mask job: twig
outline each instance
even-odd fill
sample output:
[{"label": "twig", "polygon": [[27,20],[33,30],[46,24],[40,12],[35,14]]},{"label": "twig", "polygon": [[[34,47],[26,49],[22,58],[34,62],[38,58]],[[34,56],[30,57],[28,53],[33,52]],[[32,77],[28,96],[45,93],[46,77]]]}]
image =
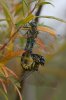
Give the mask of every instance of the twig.
[{"label": "twig", "polygon": [[22,27],[21,25],[13,34],[5,44],[4,42],[4,44],[0,49],[0,51],[4,49],[8,44],[15,35]]}]

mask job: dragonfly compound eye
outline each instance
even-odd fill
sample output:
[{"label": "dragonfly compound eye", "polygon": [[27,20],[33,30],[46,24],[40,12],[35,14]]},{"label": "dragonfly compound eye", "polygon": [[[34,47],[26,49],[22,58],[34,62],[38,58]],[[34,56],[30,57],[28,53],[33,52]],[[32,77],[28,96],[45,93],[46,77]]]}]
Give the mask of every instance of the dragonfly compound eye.
[{"label": "dragonfly compound eye", "polygon": [[45,63],[45,61],[44,57],[39,55],[40,62],[38,62],[42,65],[46,64]]},{"label": "dragonfly compound eye", "polygon": [[37,26],[36,22],[31,22],[30,25],[32,27],[37,27]]},{"label": "dragonfly compound eye", "polygon": [[40,65],[44,65],[45,64],[45,60],[43,56],[36,54],[31,54],[32,57],[34,61],[40,64]]}]

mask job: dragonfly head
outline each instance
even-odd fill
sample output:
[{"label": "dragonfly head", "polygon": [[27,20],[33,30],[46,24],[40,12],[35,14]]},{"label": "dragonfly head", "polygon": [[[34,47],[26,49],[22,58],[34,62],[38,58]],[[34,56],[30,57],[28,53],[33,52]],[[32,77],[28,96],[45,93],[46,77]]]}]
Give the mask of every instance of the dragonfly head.
[{"label": "dragonfly head", "polygon": [[31,54],[32,57],[34,61],[40,64],[40,65],[44,65],[45,64],[45,60],[43,56],[36,54]]},{"label": "dragonfly head", "polygon": [[37,26],[36,22],[31,22],[30,25],[32,28],[34,27],[38,27]]},{"label": "dragonfly head", "polygon": [[40,59],[40,65],[44,65],[45,64],[45,60],[43,56],[41,56]]}]

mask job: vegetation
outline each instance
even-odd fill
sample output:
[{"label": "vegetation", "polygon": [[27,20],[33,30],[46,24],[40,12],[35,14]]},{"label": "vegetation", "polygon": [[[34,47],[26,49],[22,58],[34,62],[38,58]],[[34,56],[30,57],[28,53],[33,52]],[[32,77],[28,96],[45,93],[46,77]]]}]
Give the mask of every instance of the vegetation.
[{"label": "vegetation", "polygon": [[[22,96],[19,90],[20,86],[20,77],[22,74],[23,70],[20,64],[21,55],[25,52],[24,49],[23,49],[26,42],[26,38],[24,34],[25,34],[28,29],[23,26],[28,25],[29,22],[36,19],[37,18],[49,18],[50,20],[52,19],[66,23],[66,21],[63,20],[59,18],[57,18],[53,16],[38,16],[34,14],[34,11],[40,7],[41,6],[51,4],[49,5],[53,6],[53,4],[49,2],[42,0],[20,0],[19,2],[15,3],[13,2],[17,0],[0,0],[0,7],[1,15],[4,16],[0,18],[0,83],[2,86],[1,88],[0,86],[1,98],[3,94],[5,99],[6,100],[8,100],[10,95],[13,95],[13,99],[11,96],[11,100],[15,100],[15,96],[16,95],[10,94],[13,92],[16,94],[15,89],[18,93],[20,98],[20,100],[22,100]],[[44,91],[45,95],[47,92],[45,92],[45,91],[49,91],[51,95],[50,94],[50,98],[54,98],[51,100],[66,100],[64,99],[60,99],[61,95],[61,94],[65,96],[64,94],[65,90],[64,88],[65,84],[66,73],[65,68],[66,60],[65,62],[66,57],[63,55],[65,55],[66,47],[65,39],[63,39],[62,43],[59,42],[60,40],[57,35],[54,29],[48,26],[49,25],[40,24],[38,23],[37,29],[39,32],[39,36],[40,37],[36,38],[36,43],[37,45],[35,47],[34,52],[37,52],[38,49],[38,54],[44,55],[44,56],[46,59],[46,64],[44,68],[43,67],[39,68],[39,70],[41,74],[41,76],[37,75],[40,77],[40,83],[39,81],[40,87],[38,88],[37,89],[39,96],[37,96],[37,100],[40,100],[41,95],[40,91],[41,83],[42,76],[43,74],[45,80],[42,81],[44,84]],[[58,90],[58,94],[51,94],[51,91],[55,91],[47,88],[45,87],[47,86],[53,88],[59,87],[55,90],[57,91]],[[31,9],[31,5],[35,3],[34,8]],[[62,86],[58,86],[58,85],[63,79],[63,81],[60,85]],[[48,97],[44,95],[45,99],[46,100],[50,100],[45,98],[47,98]],[[37,77],[36,84],[38,83],[38,79]],[[41,39],[44,34],[44,37],[46,38]],[[11,92],[11,93],[9,91],[8,93],[9,89],[11,89]],[[61,93],[59,93],[60,90],[61,92]],[[58,59],[58,64],[57,62]],[[14,85],[14,90],[13,88]],[[32,80],[31,78],[30,80]],[[42,32],[44,33],[41,33]],[[13,87],[10,87],[11,86]],[[63,91],[63,94],[62,92]],[[42,95],[43,97],[43,94]],[[60,98],[59,96],[60,95]]]}]

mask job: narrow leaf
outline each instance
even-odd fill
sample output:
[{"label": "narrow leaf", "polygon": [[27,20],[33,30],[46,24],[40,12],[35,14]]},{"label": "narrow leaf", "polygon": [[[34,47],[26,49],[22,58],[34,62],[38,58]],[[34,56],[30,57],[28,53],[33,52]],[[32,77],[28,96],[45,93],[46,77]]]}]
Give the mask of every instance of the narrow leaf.
[{"label": "narrow leaf", "polygon": [[9,23],[13,23],[13,20],[8,7],[5,1],[6,0],[0,0],[0,4],[3,8],[4,13],[6,17],[7,22]]},{"label": "narrow leaf", "polygon": [[36,38],[36,42],[42,49],[46,49],[44,44],[42,40],[38,38]]},{"label": "narrow leaf", "polygon": [[16,4],[14,9],[15,13],[15,15],[19,14],[21,12],[22,8],[22,4],[20,3],[18,4]]},{"label": "narrow leaf", "polygon": [[0,66],[4,73],[7,78],[8,76],[8,74],[5,68],[5,65],[1,63],[0,62]]},{"label": "narrow leaf", "polygon": [[3,63],[2,69],[7,79],[8,75],[9,76],[6,69],[5,68],[4,64]]},{"label": "narrow leaf", "polygon": [[14,85],[15,88],[18,94],[19,94],[20,100],[22,100],[22,96],[18,88],[16,88],[18,87]]},{"label": "narrow leaf", "polygon": [[[11,40],[8,45],[7,48],[10,48],[7,50],[12,51],[13,50],[14,44],[13,42],[14,38],[12,39]],[[11,38],[12,36],[15,31],[15,27],[13,25],[10,35]]]},{"label": "narrow leaf", "polygon": [[13,58],[18,56],[24,53],[26,51],[22,50],[17,50],[19,51],[11,51],[5,54],[5,56],[1,59],[0,60],[1,63],[7,63],[9,61],[7,60],[13,59]]},{"label": "narrow leaf", "polygon": [[37,29],[37,30],[49,33],[51,35],[56,36],[56,32],[52,29],[47,27],[42,26],[38,26]]},{"label": "narrow leaf", "polygon": [[18,22],[16,24],[17,27],[21,26],[27,23],[33,19],[35,18],[35,16],[31,14],[30,15],[25,18],[26,19],[21,20]]},{"label": "narrow leaf", "polygon": [[42,2],[38,5],[40,6],[41,5],[45,5],[49,4],[53,6],[54,6],[52,3],[48,2]]},{"label": "narrow leaf", "polygon": [[18,79],[18,76],[10,69],[6,67],[5,68],[6,70],[16,78]]},{"label": "narrow leaf", "polygon": [[0,88],[0,91],[3,95],[5,99],[6,100],[8,100],[7,94]]},{"label": "narrow leaf", "polygon": [[4,74],[3,75],[0,71],[0,78],[3,78],[1,79],[6,80],[7,79]]},{"label": "narrow leaf", "polygon": [[2,84],[4,90],[7,95],[7,90],[5,85],[2,79],[0,79],[0,81]]},{"label": "narrow leaf", "polygon": [[25,0],[23,0],[25,4],[27,7],[28,9],[29,7],[29,6]]},{"label": "narrow leaf", "polygon": [[53,19],[61,22],[66,23],[66,21],[62,19],[52,16],[35,16],[39,18],[44,18]]}]

